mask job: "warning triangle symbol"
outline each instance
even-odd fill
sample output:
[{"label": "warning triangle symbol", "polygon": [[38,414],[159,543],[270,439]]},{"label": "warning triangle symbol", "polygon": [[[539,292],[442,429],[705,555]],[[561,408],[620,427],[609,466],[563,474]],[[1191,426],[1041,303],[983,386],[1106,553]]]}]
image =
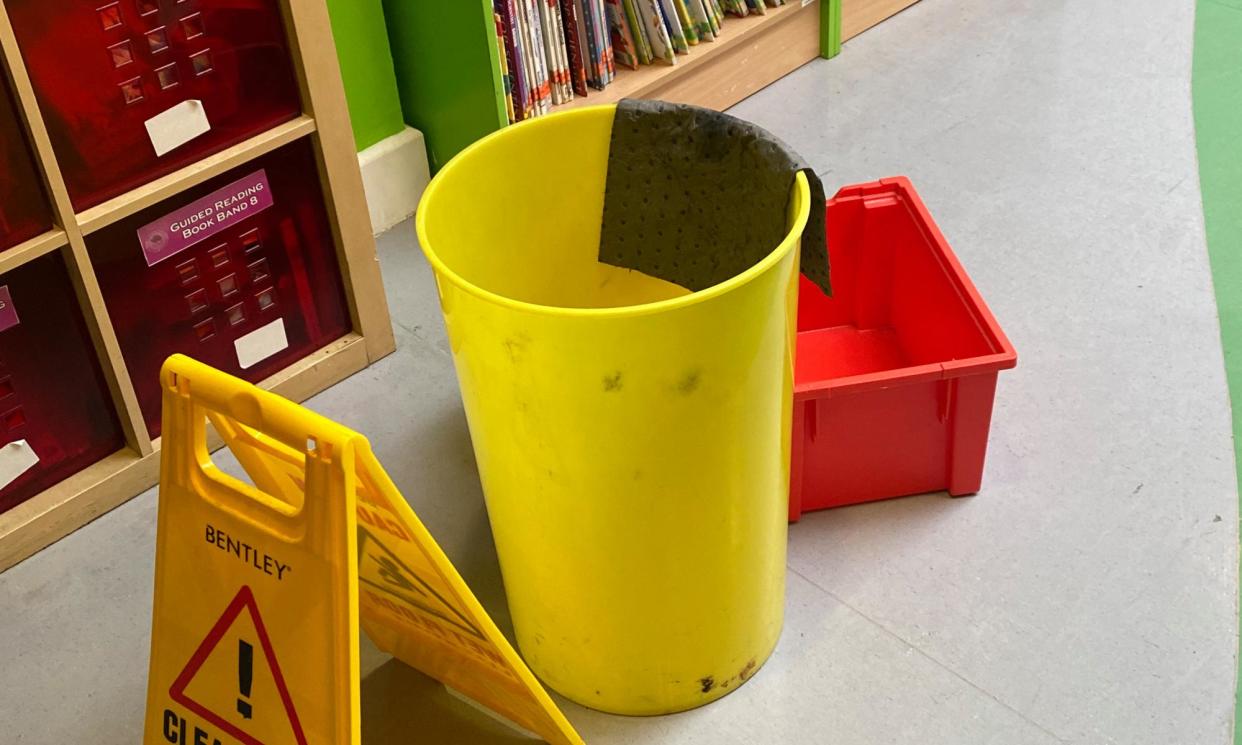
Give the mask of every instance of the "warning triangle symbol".
[{"label": "warning triangle symbol", "polygon": [[[171,699],[245,745],[307,745],[307,741],[252,591],[248,586],[243,586],[207,634],[169,689]],[[205,667],[210,669],[201,684],[196,681]],[[219,681],[229,681],[227,689]]]},{"label": "warning triangle symbol", "polygon": [[361,583],[397,599],[408,605],[433,616],[463,631],[481,639],[485,638],[483,634],[469,619],[415,572],[395,553],[389,549],[366,528],[358,525],[358,574]]}]

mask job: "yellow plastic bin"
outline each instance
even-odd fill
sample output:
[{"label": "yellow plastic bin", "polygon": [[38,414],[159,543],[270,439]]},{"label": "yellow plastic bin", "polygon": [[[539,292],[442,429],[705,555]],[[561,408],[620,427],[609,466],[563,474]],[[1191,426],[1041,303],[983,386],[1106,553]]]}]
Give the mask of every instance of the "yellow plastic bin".
[{"label": "yellow plastic bin", "polygon": [[447,164],[425,191],[416,220],[421,245],[434,269],[519,647],[532,669],[552,688],[579,704],[613,713],[647,715],[686,710],[712,701],[739,687],[771,655],[782,626],[799,240],[812,206],[805,174],[796,177],[784,239],[747,271],[699,292],[597,261],[614,105],[549,115],[505,129],[476,143]]}]

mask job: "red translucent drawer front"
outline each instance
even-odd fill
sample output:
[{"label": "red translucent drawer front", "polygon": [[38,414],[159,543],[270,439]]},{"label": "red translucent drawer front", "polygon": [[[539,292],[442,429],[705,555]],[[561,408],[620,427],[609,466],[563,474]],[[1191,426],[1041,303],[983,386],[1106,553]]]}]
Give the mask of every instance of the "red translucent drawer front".
[{"label": "red translucent drawer front", "polygon": [[4,472],[0,484],[18,475],[0,490],[0,512],[6,511],[125,446],[123,434],[63,261],[58,253],[52,253],[0,276],[0,352],[0,444],[0,472]]},{"label": "red translucent drawer front", "polygon": [[[333,237],[328,223],[314,157],[308,141],[300,140],[87,237],[87,243],[150,434],[160,434],[159,366],[172,353],[183,353],[254,383],[264,379],[349,332],[350,322]],[[138,231],[165,224],[175,226],[176,237],[160,237],[176,252],[149,266]],[[195,207],[209,196],[216,201],[221,192],[258,193],[222,206],[223,212]],[[193,234],[184,247],[173,245],[188,229]]]},{"label": "red translucent drawer front", "polygon": [[[225,148],[300,114],[301,105],[277,0],[8,0],[7,5],[75,209],[80,211]],[[156,147],[171,148],[161,156]]]},{"label": "red translucent drawer front", "polygon": [[42,178],[35,164],[27,136],[6,78],[0,74],[0,250],[8,248],[49,230],[51,226],[50,210]]}]

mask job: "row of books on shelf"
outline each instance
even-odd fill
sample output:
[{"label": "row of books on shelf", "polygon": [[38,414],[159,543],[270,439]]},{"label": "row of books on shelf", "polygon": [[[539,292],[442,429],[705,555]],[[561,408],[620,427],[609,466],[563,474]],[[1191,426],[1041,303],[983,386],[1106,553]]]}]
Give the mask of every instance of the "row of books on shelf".
[{"label": "row of books on shelf", "polygon": [[508,119],[512,123],[548,113],[552,107],[606,88],[616,77],[618,67],[633,69],[652,64],[676,65],[678,57],[701,43],[714,41],[722,32],[725,15],[743,16],[766,13],[768,8],[783,5],[788,0],[493,0],[501,71],[504,82]]}]

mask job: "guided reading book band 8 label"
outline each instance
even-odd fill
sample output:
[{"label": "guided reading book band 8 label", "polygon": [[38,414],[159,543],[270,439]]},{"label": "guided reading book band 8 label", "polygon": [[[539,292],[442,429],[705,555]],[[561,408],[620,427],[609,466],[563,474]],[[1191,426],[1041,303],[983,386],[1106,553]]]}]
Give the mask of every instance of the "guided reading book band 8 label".
[{"label": "guided reading book band 8 label", "polygon": [[159,435],[161,393],[158,380],[161,363],[173,353],[182,353],[255,383],[262,380],[346,334],[351,328],[335,247],[310,143],[302,139],[88,236],[87,244],[150,434]]},{"label": "guided reading book band 8 label", "polygon": [[0,250],[11,247],[50,229],[51,224],[50,211],[41,176],[35,166],[26,132],[17,111],[7,78],[0,76]]},{"label": "guided reading book band 8 label", "polygon": [[0,276],[0,444],[0,512],[6,511],[125,446],[123,436],[105,381],[60,253],[51,253]]},{"label": "guided reading book band 8 label", "polygon": [[9,0],[6,4],[75,209],[81,211],[298,116],[301,106],[278,0]]}]

